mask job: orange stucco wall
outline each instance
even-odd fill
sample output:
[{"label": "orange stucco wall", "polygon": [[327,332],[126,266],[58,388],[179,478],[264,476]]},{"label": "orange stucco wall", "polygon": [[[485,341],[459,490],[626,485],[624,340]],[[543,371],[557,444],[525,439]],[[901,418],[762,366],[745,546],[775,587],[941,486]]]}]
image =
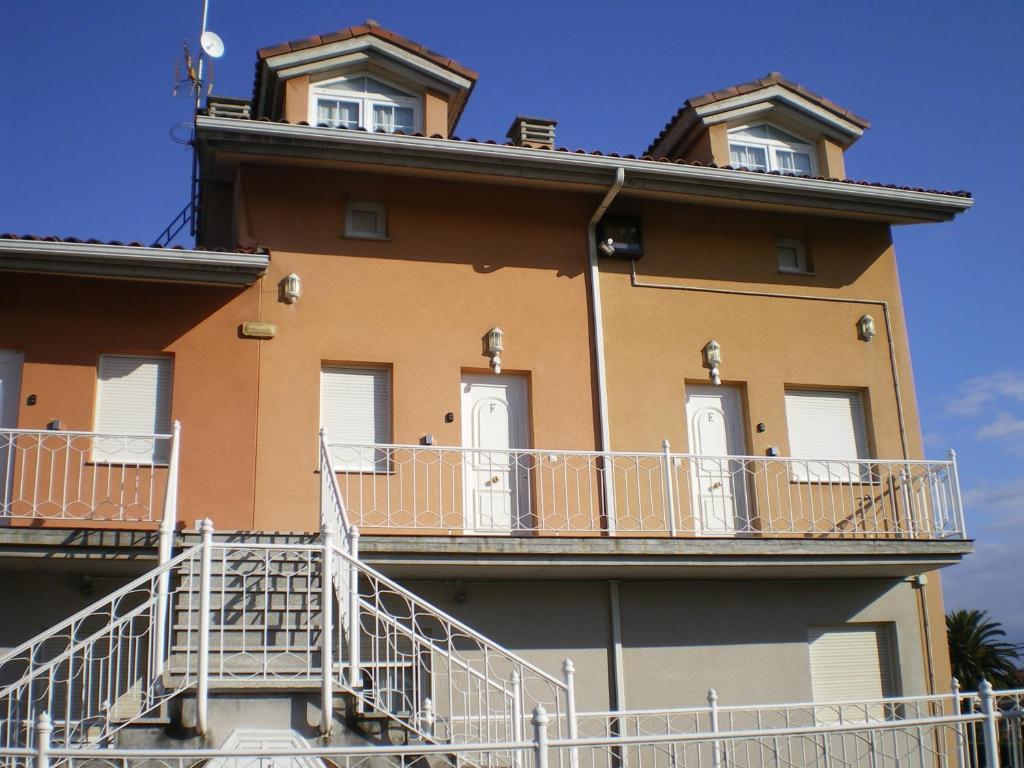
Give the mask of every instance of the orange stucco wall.
[{"label": "orange stucco wall", "polygon": [[[256,344],[238,337],[237,326],[256,312],[257,293],[243,290],[28,275],[6,275],[0,283],[0,348],[22,349],[24,357],[18,426],[24,429],[44,429],[49,421],[59,419],[63,430],[94,430],[97,363],[102,352],[173,356],[172,418],[182,421],[180,519],[187,525],[209,515],[219,528],[251,528],[252,509],[256,388]],[[29,394],[36,394],[36,405],[27,405]],[[46,312],[39,311],[41,297],[45,297]]]},{"label": "orange stucco wall", "polygon": [[306,75],[302,75],[286,80],[282,109],[284,119],[292,123],[304,122],[309,120],[309,99],[310,77]]},{"label": "orange stucco wall", "polygon": [[[587,290],[584,271],[587,256],[586,225],[594,201],[529,190],[423,181],[331,171],[251,167],[242,174],[245,204],[243,242],[258,242],[272,249],[271,268],[262,286],[262,318],[278,325],[278,337],[260,343],[259,419],[255,524],[264,529],[311,529],[317,526],[316,435],[319,424],[319,372],[324,362],[372,363],[392,367],[393,442],[415,444],[428,433],[437,445],[461,444],[459,381],[463,371],[489,371],[481,337],[495,324],[505,331],[504,370],[529,376],[532,444],[586,450],[595,448]],[[387,242],[343,238],[346,199],[382,201],[387,205],[390,232]],[[292,306],[277,301],[277,282],[291,271],[302,277],[303,297]],[[457,415],[453,423],[444,422],[447,411]]]},{"label": "orange stucco wall", "polygon": [[423,131],[425,135],[430,136],[439,135],[446,138],[449,134],[449,103],[447,98],[442,94],[427,90],[424,95],[424,122]]}]

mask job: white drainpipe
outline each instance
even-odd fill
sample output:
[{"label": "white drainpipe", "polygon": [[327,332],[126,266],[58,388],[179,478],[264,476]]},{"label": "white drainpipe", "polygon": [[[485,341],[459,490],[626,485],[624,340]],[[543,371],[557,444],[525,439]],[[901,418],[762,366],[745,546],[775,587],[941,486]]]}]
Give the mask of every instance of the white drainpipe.
[{"label": "white drainpipe", "polygon": [[[607,392],[602,310],[596,232],[596,226],[623,186],[626,172],[620,167],[616,169],[614,181],[591,218],[588,227],[588,236],[591,304],[593,327],[592,331],[595,354],[600,439],[599,450],[607,452],[611,450]],[[605,512],[609,532],[615,531],[614,508],[613,478],[610,465],[606,465],[603,477]]]}]

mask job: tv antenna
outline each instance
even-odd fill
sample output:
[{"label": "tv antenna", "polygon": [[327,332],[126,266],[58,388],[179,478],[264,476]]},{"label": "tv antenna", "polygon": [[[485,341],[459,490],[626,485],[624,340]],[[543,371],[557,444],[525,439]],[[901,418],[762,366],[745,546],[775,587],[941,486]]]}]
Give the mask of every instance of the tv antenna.
[{"label": "tv antenna", "polygon": [[[209,96],[212,91],[213,79],[213,60],[223,57],[225,46],[220,36],[207,28],[209,0],[202,0],[202,20],[200,38],[200,50],[194,58],[187,41],[183,41],[183,56],[176,64],[175,70],[173,94],[177,96],[178,88],[187,84],[195,97],[195,107],[197,111],[201,108],[203,91]],[[208,67],[208,74],[203,73]]]}]

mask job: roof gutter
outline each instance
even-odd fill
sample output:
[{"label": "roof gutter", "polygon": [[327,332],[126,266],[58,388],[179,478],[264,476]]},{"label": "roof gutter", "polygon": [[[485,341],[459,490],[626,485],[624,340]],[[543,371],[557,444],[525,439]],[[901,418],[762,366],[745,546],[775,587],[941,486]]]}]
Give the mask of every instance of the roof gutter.
[{"label": "roof gutter", "polygon": [[606,187],[608,175],[620,167],[629,173],[624,190],[633,194],[687,198],[699,203],[773,209],[798,207],[807,212],[833,216],[840,215],[898,223],[919,223],[949,220],[974,205],[970,197],[863,184],[749,172],[677,163],[499,145],[479,142],[386,134],[199,115],[196,121],[199,141],[209,151],[255,158],[288,157],[318,163],[332,162],[485,175],[489,177],[553,184]]},{"label": "roof gutter", "polygon": [[245,286],[253,284],[265,271],[269,263],[269,255],[265,253],[242,253],[55,241],[0,239],[0,271],[25,272],[220,286]]},{"label": "roof gutter", "polygon": [[[598,402],[598,416],[600,435],[599,451],[611,451],[603,328],[603,316],[600,289],[600,275],[597,249],[596,228],[597,224],[623,187],[625,180],[625,170],[620,167],[615,170],[615,179],[591,217],[588,226],[589,279],[592,325],[592,335],[594,348]],[[605,515],[609,531],[614,531],[614,511],[612,487],[612,471],[606,471],[602,474],[604,485]]]}]

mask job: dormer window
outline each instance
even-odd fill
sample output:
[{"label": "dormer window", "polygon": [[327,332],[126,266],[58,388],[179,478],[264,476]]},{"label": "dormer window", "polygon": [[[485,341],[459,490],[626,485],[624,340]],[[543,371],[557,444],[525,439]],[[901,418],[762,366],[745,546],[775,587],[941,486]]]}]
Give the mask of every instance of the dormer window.
[{"label": "dormer window", "polygon": [[314,84],[311,88],[310,109],[310,122],[315,125],[346,128],[362,128],[371,131],[414,133],[420,130],[421,98],[378,79],[367,76],[356,76],[335,79]]},{"label": "dormer window", "polygon": [[728,131],[731,165],[752,170],[773,171],[807,176],[816,174],[816,166],[813,146],[804,141],[768,124],[737,127]]}]

